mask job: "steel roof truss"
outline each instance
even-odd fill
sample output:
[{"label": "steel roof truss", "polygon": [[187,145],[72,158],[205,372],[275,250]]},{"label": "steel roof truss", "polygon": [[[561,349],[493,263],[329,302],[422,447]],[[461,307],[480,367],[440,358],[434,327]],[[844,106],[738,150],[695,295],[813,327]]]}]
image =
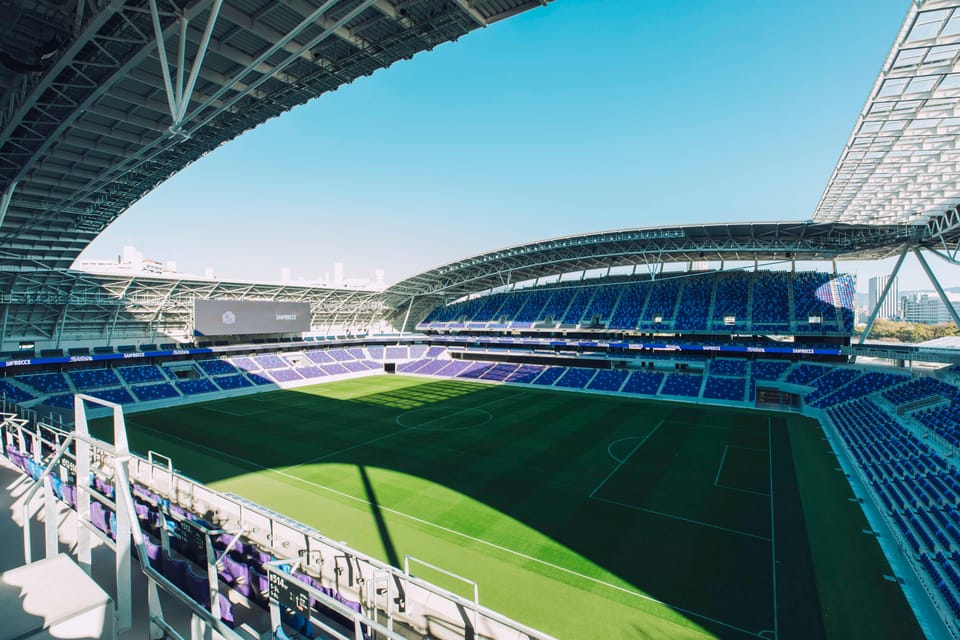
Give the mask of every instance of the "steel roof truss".
[{"label": "steel roof truss", "polygon": [[186,16],[180,16],[176,19],[179,26],[179,41],[175,83],[172,78],[167,58],[165,38],[161,25],[157,0],[148,0],[151,12],[158,53],[161,65],[161,72],[172,119],[171,132],[180,134],[183,123],[212,34],[224,0],[213,0],[201,40],[193,61],[189,77],[184,86],[184,71],[186,67],[186,37],[189,21]]}]

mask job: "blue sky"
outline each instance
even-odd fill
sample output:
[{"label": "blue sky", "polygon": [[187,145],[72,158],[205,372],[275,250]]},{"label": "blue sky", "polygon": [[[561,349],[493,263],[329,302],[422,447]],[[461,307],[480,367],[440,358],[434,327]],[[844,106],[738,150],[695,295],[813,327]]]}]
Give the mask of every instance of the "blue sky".
[{"label": "blue sky", "polygon": [[[220,278],[276,281],[283,266],[308,279],[331,271],[333,262],[345,262],[347,276],[368,276],[381,267],[389,283],[452,260],[514,244],[568,234],[661,224],[809,219],[908,8],[906,0],[810,0],[800,3],[716,0],[658,3],[635,0],[557,0],[549,5],[493,25],[314,100],[247,133],[196,162],[135,205],[91,245],[84,258],[114,257],[126,243],[135,245],[149,257],[176,261],[180,270],[199,274],[210,265]],[[867,276],[890,267],[855,264],[865,289]],[[949,269],[937,268],[945,284],[960,284]],[[900,288],[905,287],[918,268],[910,267]]]}]

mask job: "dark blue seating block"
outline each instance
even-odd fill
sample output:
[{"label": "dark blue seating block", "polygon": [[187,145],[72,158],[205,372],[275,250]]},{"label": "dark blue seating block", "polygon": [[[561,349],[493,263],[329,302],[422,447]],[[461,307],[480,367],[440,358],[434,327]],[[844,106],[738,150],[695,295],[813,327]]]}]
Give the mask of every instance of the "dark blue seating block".
[{"label": "dark blue seating block", "polygon": [[120,385],[120,381],[112,369],[82,369],[81,370],[71,371],[68,374],[76,387],[82,391],[100,388]]},{"label": "dark blue seating block", "polygon": [[203,378],[189,380],[183,380],[176,382],[177,388],[185,395],[194,395],[204,393],[216,392],[218,389],[209,379]]},{"label": "dark blue seating block", "polygon": [[556,367],[552,366],[546,368],[533,382],[532,384],[548,386],[552,385],[566,372],[566,367]]},{"label": "dark blue seating block", "polygon": [[146,401],[170,398],[179,397],[180,395],[173,386],[167,383],[140,385],[130,387],[139,400]]},{"label": "dark blue seating block", "polygon": [[71,390],[65,378],[60,372],[53,373],[31,374],[22,374],[17,376],[17,380],[31,387],[44,394],[64,392]]},{"label": "dark blue seating block", "polygon": [[245,378],[243,374],[236,373],[230,375],[218,376],[213,379],[216,385],[225,390],[234,389],[252,386],[251,382]]},{"label": "dark blue seating block", "polygon": [[234,374],[238,374],[238,369],[228,361],[220,359],[209,359],[207,360],[201,360],[197,362],[198,366],[209,376],[216,376]]},{"label": "dark blue seating block", "polygon": [[660,394],[689,397],[698,397],[703,380],[703,375],[679,373],[668,373]]}]

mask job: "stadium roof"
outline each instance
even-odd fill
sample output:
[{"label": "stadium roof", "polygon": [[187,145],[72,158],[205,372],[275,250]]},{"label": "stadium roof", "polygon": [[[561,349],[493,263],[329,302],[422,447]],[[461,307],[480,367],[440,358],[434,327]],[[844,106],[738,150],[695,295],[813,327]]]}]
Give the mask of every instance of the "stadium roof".
[{"label": "stadium roof", "polygon": [[[197,0],[179,5],[169,0],[152,0],[63,3],[50,0],[0,3],[0,180],[0,270],[63,269],[116,217],[163,181],[224,142],[301,103],[403,59],[550,0]],[[406,280],[390,289],[392,295],[451,294],[486,288],[509,276],[514,281],[546,273],[620,263],[707,259],[777,259],[788,251],[798,258],[883,257],[895,253],[906,242],[955,250],[960,222],[960,69],[960,0],[914,0],[816,211],[815,223],[772,223],[675,227],[651,238],[649,230],[591,234],[515,247],[456,262]]]},{"label": "stadium roof", "polygon": [[551,0],[243,0],[56,2],[52,0],[0,3],[0,270],[64,268],[116,217],[163,181],[224,142],[301,103],[488,24]]},{"label": "stadium roof", "polygon": [[534,278],[578,271],[627,265],[652,266],[666,263],[707,261],[879,259],[896,255],[906,247],[923,246],[932,249],[956,248],[960,234],[956,226],[946,229],[938,224],[941,218],[926,225],[875,225],[834,223],[788,222],[694,225],[621,230],[563,237],[500,249],[447,264],[399,282],[385,291],[388,304],[399,306],[412,297],[433,296],[449,299]]},{"label": "stadium roof", "polygon": [[191,336],[194,328],[194,303],[195,299],[294,301],[310,303],[312,316],[310,324],[329,335],[358,332],[378,322],[385,312],[380,292],[352,289],[332,289],[313,286],[204,280],[195,278],[147,276],[140,274],[97,274],[73,270],[44,270],[0,273],[0,304],[4,305],[4,337],[8,340],[59,339],[67,330],[74,335],[96,335],[109,345],[152,333],[154,337],[173,336]]},{"label": "stadium roof", "polygon": [[875,223],[879,224],[921,222],[960,205],[960,0],[915,0],[859,116],[815,212],[814,219],[819,222]]}]

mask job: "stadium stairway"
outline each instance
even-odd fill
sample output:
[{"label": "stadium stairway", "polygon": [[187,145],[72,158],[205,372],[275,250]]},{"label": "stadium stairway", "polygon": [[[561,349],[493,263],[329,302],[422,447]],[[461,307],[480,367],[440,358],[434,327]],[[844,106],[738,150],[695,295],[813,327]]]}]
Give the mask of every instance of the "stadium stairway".
[{"label": "stadium stairway", "polygon": [[625,286],[619,288],[619,291],[615,300],[609,311],[608,315],[604,324],[605,327],[609,327],[610,322],[614,317],[621,303],[628,294],[629,288]]},{"label": "stadium stairway", "polygon": [[796,316],[796,305],[794,291],[794,286],[786,286],[787,293],[788,317],[790,320],[790,331],[796,333],[797,329],[797,324],[799,324],[799,320]]},{"label": "stadium stairway", "polygon": [[563,311],[554,317],[555,321],[553,324],[556,328],[562,326],[563,322],[567,315],[570,311],[572,306],[577,299],[577,293],[574,293],[563,307]]},{"label": "stadium stairway", "polygon": [[[929,437],[929,428],[913,415],[915,412],[949,404],[949,400],[944,400],[936,405],[929,405],[913,411],[907,411],[900,417],[903,425],[912,433],[923,440],[928,446],[944,458],[954,458],[954,449],[941,439],[934,437]],[[872,399],[892,416],[897,416],[897,406],[885,399],[882,394],[876,394]]]},{"label": "stadium stairway", "polygon": [[709,327],[714,315],[719,287],[715,285],[712,289],[710,297],[710,301],[707,312],[707,326]]},{"label": "stadium stairway", "polygon": [[[839,300],[841,299],[838,282],[835,278],[830,281],[831,292],[834,300]],[[836,317],[837,326],[843,327],[844,325],[841,309],[838,305],[834,309]]]}]

